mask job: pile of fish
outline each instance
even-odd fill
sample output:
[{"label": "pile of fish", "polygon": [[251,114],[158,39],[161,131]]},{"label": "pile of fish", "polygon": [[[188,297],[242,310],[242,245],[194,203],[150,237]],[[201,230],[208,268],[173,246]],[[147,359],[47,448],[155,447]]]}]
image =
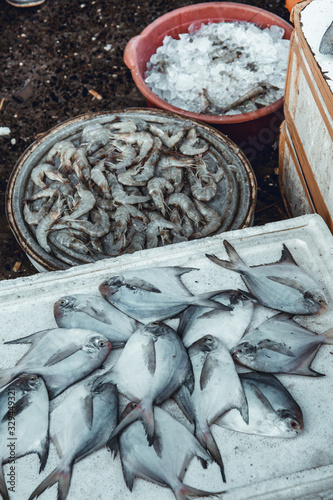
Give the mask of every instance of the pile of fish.
[{"label": "pile of fish", "polygon": [[106,124],[97,122],[86,125],[81,132],[68,139],[57,142],[49,151],[43,160],[31,170],[23,202],[23,213],[24,219],[41,248],[61,261],[70,265],[91,262],[103,258],[207,236],[217,232],[222,222],[222,215],[212,208],[211,202],[216,196],[219,183],[224,176],[227,163],[221,164],[221,158],[190,122],[168,121],[153,121],[115,117]]},{"label": "pile of fish", "polygon": [[[295,321],[292,315],[310,315],[323,313],[327,306],[326,298],[315,280],[297,265],[287,247],[283,245],[281,260],[275,263],[250,267],[243,261],[229,242],[225,241],[224,245],[230,260],[222,260],[216,256],[207,254],[207,258],[222,267],[221,284],[227,271],[240,273],[246,286],[244,290],[219,289],[200,294],[192,294],[182,281],[182,276],[199,269],[180,267],[164,267],[133,270],[108,278],[99,285],[96,294],[78,294],[61,297],[52,305],[57,326],[6,343],[11,344],[29,344],[30,348],[15,366],[0,371],[0,450],[1,454],[0,493],[4,500],[9,499],[3,467],[10,462],[7,440],[9,424],[14,414],[17,431],[16,459],[30,453],[39,454],[41,472],[47,463],[50,440],[54,443],[60,458],[57,466],[31,493],[29,500],[39,497],[48,488],[58,483],[58,499],[65,500],[69,494],[73,465],[103,447],[108,447],[115,455],[119,452],[125,484],[132,492],[135,478],[142,478],[170,488],[177,500],[214,494],[191,487],[183,482],[186,470],[193,457],[197,457],[205,468],[211,462],[218,464],[223,482],[227,480],[221,449],[215,441],[212,431],[213,424],[242,433],[283,438],[293,438],[303,431],[302,409],[275,375],[283,373],[316,377],[322,375],[311,369],[311,364],[322,343],[333,343],[333,330],[317,335]],[[172,397],[189,421],[188,428],[160,406]],[[251,327],[254,311],[259,305],[274,314],[256,328]],[[166,322],[179,318],[177,331]],[[252,370],[244,373],[236,367],[238,362]],[[11,394],[15,394],[14,403],[9,404]]]}]

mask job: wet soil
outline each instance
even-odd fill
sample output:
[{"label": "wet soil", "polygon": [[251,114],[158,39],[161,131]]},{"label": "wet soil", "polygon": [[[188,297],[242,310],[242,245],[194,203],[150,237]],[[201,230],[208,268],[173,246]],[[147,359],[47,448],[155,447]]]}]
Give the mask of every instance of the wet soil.
[{"label": "wet soil", "polygon": [[[143,30],[147,25],[160,16],[174,9],[199,2],[182,0],[153,0],[117,2],[113,0],[47,0],[39,7],[15,8],[4,0],[0,0],[0,30],[1,34],[0,55],[0,127],[9,127],[9,135],[0,135],[0,280],[10,279],[33,274],[37,272],[14,238],[5,216],[5,195],[7,183],[12,170],[21,155],[39,136],[57,124],[83,113],[115,110],[132,107],[146,107],[146,101],[137,89],[128,70],[123,61],[123,51],[128,41]],[[287,218],[278,184],[278,149],[276,141],[272,144],[260,145],[249,158],[256,174],[258,185],[258,199],[254,224],[259,225]],[[253,0],[237,2],[257,6],[276,14],[288,21],[289,13],[284,6],[284,0]]]}]

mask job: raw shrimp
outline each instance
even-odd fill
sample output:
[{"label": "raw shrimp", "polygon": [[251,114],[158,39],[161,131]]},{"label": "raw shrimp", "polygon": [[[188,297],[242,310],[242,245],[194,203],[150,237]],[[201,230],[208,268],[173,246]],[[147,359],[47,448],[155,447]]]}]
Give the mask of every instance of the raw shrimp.
[{"label": "raw shrimp", "polygon": [[135,174],[136,180],[143,181],[147,182],[154,177],[155,172],[155,168],[160,156],[160,148],[162,144],[159,138],[154,138],[153,144],[153,148],[149,155],[147,160],[143,164],[142,162],[138,172]]},{"label": "raw shrimp", "polygon": [[144,250],[145,249],[146,237],[146,233],[143,231],[135,231],[134,234],[129,237],[129,238],[131,242],[127,248],[126,247],[126,252],[128,253],[132,253],[136,251]]},{"label": "raw shrimp", "polygon": [[86,188],[82,183],[77,186],[77,193],[80,199],[74,208],[74,209],[70,214],[63,217],[62,221],[77,219],[83,215],[87,213],[94,207],[96,202],[95,197],[91,191]]},{"label": "raw shrimp", "polygon": [[199,140],[197,135],[196,130],[193,126],[189,131],[184,141],[179,148],[180,152],[186,155],[193,156],[201,154],[205,152],[209,149],[209,144],[205,142],[198,144]]},{"label": "raw shrimp", "polygon": [[190,198],[183,193],[174,193],[169,196],[170,197],[166,200],[168,205],[175,205],[180,207],[184,215],[187,215],[197,226],[200,224],[201,218],[200,214],[197,210],[194,204],[190,199]]},{"label": "raw shrimp", "polygon": [[149,131],[156,136],[159,137],[164,145],[169,148],[173,148],[184,136],[186,132],[186,129],[181,129],[169,134],[168,131],[162,129],[153,124],[149,124]]},{"label": "raw shrimp", "polygon": [[84,148],[80,147],[79,147],[73,155],[73,169],[77,176],[79,180],[88,184],[89,184],[90,180],[90,167],[88,159],[85,152]]},{"label": "raw shrimp", "polygon": [[201,230],[192,235],[192,238],[196,238],[195,239],[208,236],[208,235],[213,233],[218,230],[222,223],[222,217],[217,212],[198,200],[194,200],[195,205],[198,210],[205,220],[205,224]]},{"label": "raw shrimp", "polygon": [[115,121],[111,124],[105,126],[108,128],[112,131],[116,131],[122,133],[132,133],[137,131],[137,127],[135,123],[131,120],[125,120],[123,121]]},{"label": "raw shrimp", "polygon": [[105,171],[104,162],[104,160],[100,160],[91,170],[90,176],[93,181],[100,189],[105,197],[106,198],[111,198],[110,188],[106,177],[103,172]]},{"label": "raw shrimp", "polygon": [[193,197],[199,200],[204,201],[208,201],[212,199],[216,195],[217,189],[217,185],[213,178],[209,177],[207,182],[203,182],[195,176],[191,170],[188,170],[187,173],[188,179]]},{"label": "raw shrimp", "polygon": [[111,134],[110,130],[105,127],[99,123],[93,123],[95,124],[90,124],[85,127],[82,132],[81,139],[81,146],[85,151],[88,155],[93,153],[101,147],[105,146],[110,140],[112,134]]},{"label": "raw shrimp", "polygon": [[150,221],[148,225],[146,230],[147,244],[147,248],[152,248],[157,247],[158,243],[158,236],[161,235],[161,232],[166,229],[175,229],[178,227],[173,222],[165,220],[161,215],[156,212],[153,212],[149,214]]},{"label": "raw shrimp", "polygon": [[132,205],[122,205],[118,207],[114,215],[115,224],[114,233],[115,240],[118,241],[125,233],[130,222],[132,217],[140,219],[146,224],[148,223],[148,220],[144,213]]},{"label": "raw shrimp", "polygon": [[47,238],[50,231],[52,227],[60,218],[62,214],[64,202],[65,200],[58,197],[50,210],[41,220],[38,224],[36,230],[36,238],[39,244],[46,252],[51,253],[51,249],[47,242]]},{"label": "raw shrimp", "polygon": [[126,186],[140,186],[142,187],[146,185],[147,181],[148,180],[143,180],[139,178],[135,178],[140,172],[142,168],[140,165],[134,165],[134,166],[130,168],[125,171],[118,174],[117,177],[118,181],[122,184]]},{"label": "raw shrimp", "polygon": [[89,253],[89,249],[87,247],[81,240],[74,236],[72,232],[67,229],[63,230],[60,230],[55,233],[54,233],[56,238],[60,245],[74,250],[80,253],[84,253],[85,254]]},{"label": "raw shrimp", "polygon": [[143,203],[150,200],[150,196],[133,195],[126,192],[118,181],[115,175],[111,173],[108,173],[108,181],[110,186],[113,199],[114,203],[119,205],[120,204],[130,204]]},{"label": "raw shrimp", "polygon": [[113,137],[115,139],[119,139],[130,145],[135,144],[140,148],[139,154],[135,158],[136,163],[140,162],[146,156],[153,146],[153,138],[149,133],[145,132],[134,132],[132,133],[124,133],[114,134]]},{"label": "raw shrimp", "polygon": [[72,162],[71,161],[72,156],[76,153],[76,148],[72,142],[68,140],[64,140],[56,143],[51,149],[47,155],[46,162],[52,162],[54,156],[60,157],[60,167],[71,167]]},{"label": "raw shrimp", "polygon": [[207,164],[202,158],[198,158],[195,162],[196,172],[196,176],[203,182],[207,182],[211,177],[217,184],[223,177],[225,172],[222,166],[218,165],[217,164],[217,169],[214,173],[209,171],[208,168]]},{"label": "raw shrimp", "polygon": [[70,220],[66,222],[68,226],[79,230],[94,238],[98,238],[107,235],[111,228],[111,221],[109,215],[105,211],[98,207],[97,211],[91,210],[90,215],[94,222],[83,220]]},{"label": "raw shrimp", "polygon": [[133,164],[136,158],[137,154],[134,148],[130,145],[124,142],[119,140],[114,140],[112,146],[107,152],[105,163],[105,166],[113,170],[119,170],[128,167]]},{"label": "raw shrimp", "polygon": [[42,163],[33,168],[30,175],[31,179],[36,185],[42,189],[48,188],[46,183],[42,180],[46,177],[54,181],[66,182],[66,179],[62,177],[60,173],[58,173],[54,167],[48,163]]},{"label": "raw shrimp", "polygon": [[172,184],[166,179],[162,177],[156,177],[148,181],[147,188],[148,192],[152,199],[157,209],[160,210],[164,216],[166,211],[163,193],[165,191],[169,194],[173,192],[174,188]]}]

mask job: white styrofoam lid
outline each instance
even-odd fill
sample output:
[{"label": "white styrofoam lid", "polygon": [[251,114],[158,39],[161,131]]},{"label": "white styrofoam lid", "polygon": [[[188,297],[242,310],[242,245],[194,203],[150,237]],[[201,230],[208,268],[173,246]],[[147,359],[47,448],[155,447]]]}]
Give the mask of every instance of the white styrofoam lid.
[{"label": "white styrofoam lid", "polygon": [[319,52],[319,48],[322,37],[327,29],[333,21],[333,4],[332,0],[313,0],[301,11],[300,18],[303,32],[306,39],[322,72],[326,80],[333,93],[333,55],[324,55]]},{"label": "white styrofoam lid", "polygon": [[[78,293],[98,294],[98,286],[104,279],[127,270],[177,265],[198,268],[181,277],[192,293],[202,293],[223,288],[245,288],[241,278],[237,273],[223,269],[206,258],[205,253],[213,253],[223,259],[228,258],[222,243],[227,238],[249,265],[276,262],[281,256],[282,243],[286,244],[298,264],[314,277],[322,287],[329,301],[328,310],[323,314],[311,317],[296,317],[300,323],[320,333],[333,326],[333,238],[320,215],[307,215],[288,220],[226,233],[210,238],[139,252],[114,259],[108,259],[62,271],[41,274],[0,283],[1,351],[1,367],[13,366],[27,350],[27,345],[3,345],[4,341],[24,336],[43,329],[57,327],[53,315],[53,303],[62,296]],[[197,459],[193,459],[185,476],[185,484],[211,491],[228,490],[222,499],[231,500],[268,500],[315,497],[318,491],[333,488],[332,416],[333,412],[333,369],[332,346],[322,345],[312,367],[327,376],[318,378],[282,375],[278,377],[303,409],[305,432],[293,439],[268,438],[237,433],[213,425],[212,429],[225,463],[227,485],[223,484],[217,464],[212,464],[205,471]],[[151,499],[170,500],[174,497],[170,490],[140,479],[135,480],[133,494],[126,488],[118,455],[114,461],[105,448],[75,464],[68,500],[88,499],[147,500]],[[44,473],[38,474],[39,464],[36,454],[16,460],[16,476],[15,493],[11,494],[11,500],[25,500],[40,482],[56,467],[59,460],[52,444],[50,454]],[[192,428],[172,401],[162,405],[188,427]],[[254,327],[274,312],[259,306],[253,321]],[[56,500],[57,494],[54,486],[41,495],[43,500]],[[111,354],[109,365],[115,361]],[[6,475],[9,466],[3,467]]]}]

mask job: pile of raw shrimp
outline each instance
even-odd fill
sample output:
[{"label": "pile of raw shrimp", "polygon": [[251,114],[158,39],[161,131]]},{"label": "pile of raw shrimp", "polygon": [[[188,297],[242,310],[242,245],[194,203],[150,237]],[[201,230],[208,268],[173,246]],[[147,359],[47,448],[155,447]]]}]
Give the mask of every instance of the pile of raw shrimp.
[{"label": "pile of raw shrimp", "polygon": [[93,262],[98,259],[208,236],[219,230],[223,217],[208,204],[215,197],[226,166],[214,158],[214,152],[207,141],[200,136],[197,128],[190,123],[168,122],[164,123],[115,117],[111,122],[104,124],[97,122],[86,125],[80,134],[54,144],[42,161],[32,169],[23,202],[23,216],[41,248],[66,264]]}]

